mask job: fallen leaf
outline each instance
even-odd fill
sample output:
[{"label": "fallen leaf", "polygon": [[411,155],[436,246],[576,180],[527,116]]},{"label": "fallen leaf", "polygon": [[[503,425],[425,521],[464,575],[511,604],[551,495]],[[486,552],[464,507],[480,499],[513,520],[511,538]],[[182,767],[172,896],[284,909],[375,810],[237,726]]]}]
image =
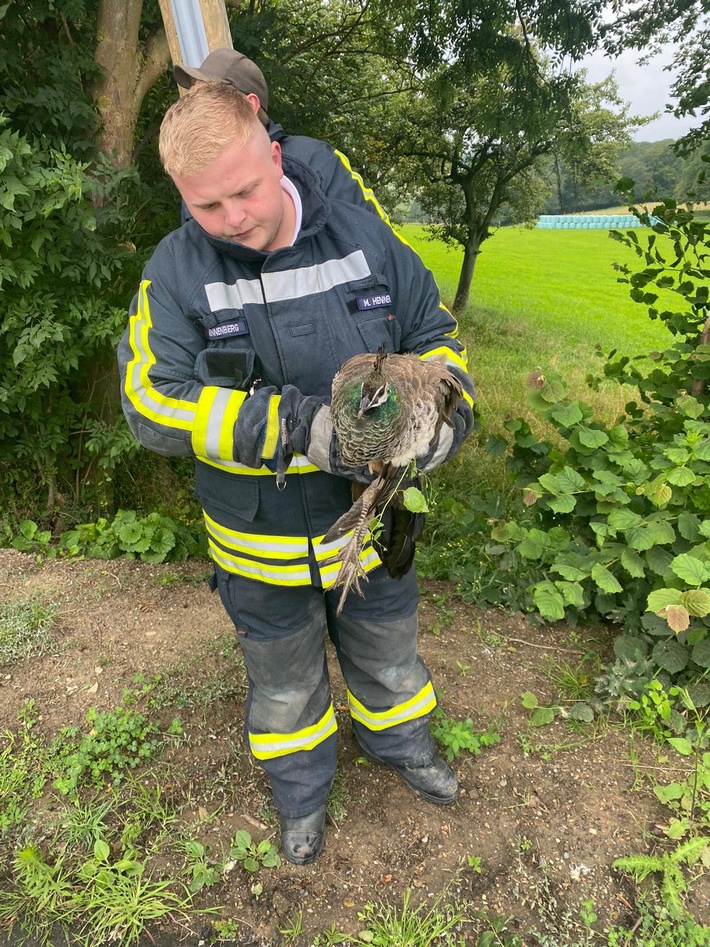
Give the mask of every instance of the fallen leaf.
[{"label": "fallen leaf", "polygon": [[380,876],[379,880],[381,884],[388,884],[392,881],[393,877],[391,874],[384,874]]}]

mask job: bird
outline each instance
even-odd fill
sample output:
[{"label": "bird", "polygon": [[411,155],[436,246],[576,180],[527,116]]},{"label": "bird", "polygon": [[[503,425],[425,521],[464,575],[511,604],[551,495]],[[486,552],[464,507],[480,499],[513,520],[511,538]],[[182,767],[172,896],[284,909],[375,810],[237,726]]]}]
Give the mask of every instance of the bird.
[{"label": "bird", "polygon": [[359,559],[369,529],[378,553],[390,575],[399,579],[408,572],[414,558],[415,544],[423,529],[425,515],[405,509],[402,497],[406,488],[422,486],[416,470],[416,461],[426,456],[436,446],[443,423],[452,426],[451,417],[462,394],[461,382],[449,370],[442,355],[423,360],[414,354],[387,353],[382,347],[377,353],[359,354],[347,360],[337,372],[332,382],[331,417],[343,465],[352,468],[367,467],[374,478],[365,489],[361,483],[353,483],[353,505],[330,528],[322,542],[329,543],[352,531],[350,541],[329,561],[341,563],[333,587],[342,589],[336,613],[340,614],[351,587],[362,596],[360,581],[367,578]]}]

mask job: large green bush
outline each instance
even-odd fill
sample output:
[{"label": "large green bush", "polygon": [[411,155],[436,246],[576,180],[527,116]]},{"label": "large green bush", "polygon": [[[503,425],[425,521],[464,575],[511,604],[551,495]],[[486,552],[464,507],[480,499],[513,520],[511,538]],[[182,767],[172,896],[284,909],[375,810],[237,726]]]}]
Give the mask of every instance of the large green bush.
[{"label": "large green bush", "polygon": [[[557,435],[541,442],[521,419],[506,423],[514,439],[509,463],[523,486],[524,501],[537,518],[532,526],[508,521],[495,527],[492,539],[536,565],[540,576],[531,589],[534,606],[544,619],[554,620],[573,617],[618,622],[624,631],[616,643],[617,660],[610,689],[632,690],[655,671],[685,682],[699,679],[710,666],[710,414],[710,223],[697,219],[691,210],[668,201],[642,219],[650,228],[645,235],[616,233],[612,235],[635,250],[642,265],[638,272],[621,266],[621,281],[629,284],[632,297],[669,328],[675,340],[666,350],[633,359],[609,353],[604,369],[605,378],[634,387],[638,394],[613,425],[596,419],[589,404],[568,397],[561,377],[537,371],[530,379],[533,403]],[[696,699],[710,701],[710,690]]]}]

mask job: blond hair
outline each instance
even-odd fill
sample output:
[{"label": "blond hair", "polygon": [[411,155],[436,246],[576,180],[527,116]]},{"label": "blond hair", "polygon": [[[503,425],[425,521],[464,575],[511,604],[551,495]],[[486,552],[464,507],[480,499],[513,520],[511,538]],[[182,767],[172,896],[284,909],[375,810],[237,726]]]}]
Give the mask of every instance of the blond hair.
[{"label": "blond hair", "polygon": [[198,173],[212,161],[226,145],[236,140],[243,145],[257,129],[262,135],[266,133],[245,95],[226,83],[216,82],[212,83],[200,83],[192,88],[169,108],[162,122],[159,135],[159,152],[161,161],[166,172],[173,177]]}]

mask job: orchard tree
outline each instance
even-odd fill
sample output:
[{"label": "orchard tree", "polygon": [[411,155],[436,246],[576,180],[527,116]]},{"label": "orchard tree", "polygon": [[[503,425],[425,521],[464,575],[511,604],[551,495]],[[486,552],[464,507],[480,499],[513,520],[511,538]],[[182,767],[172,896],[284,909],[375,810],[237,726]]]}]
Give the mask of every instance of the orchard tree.
[{"label": "orchard tree", "polygon": [[543,158],[558,153],[586,179],[609,168],[614,151],[630,140],[630,130],[641,122],[629,117],[623,104],[617,112],[607,106],[604,99],[615,91],[609,80],[598,86],[587,86],[575,77],[550,74],[550,67],[536,62],[516,71],[510,64],[499,64],[498,69],[471,75],[458,65],[431,72],[412,102],[394,150],[398,157],[397,169],[434,223],[429,226],[431,233],[449,243],[463,246],[464,256],[453,308],[458,313],[467,306],[478,254],[504,211],[508,219],[520,221],[534,217],[545,197]]}]

